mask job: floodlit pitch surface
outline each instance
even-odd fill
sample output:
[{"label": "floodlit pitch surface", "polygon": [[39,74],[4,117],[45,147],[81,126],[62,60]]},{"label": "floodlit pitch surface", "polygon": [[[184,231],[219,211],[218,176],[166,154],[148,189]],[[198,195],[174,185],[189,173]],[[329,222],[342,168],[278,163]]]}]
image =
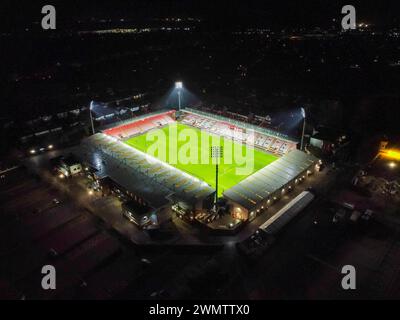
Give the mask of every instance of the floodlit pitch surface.
[{"label": "floodlit pitch surface", "polygon": [[[200,130],[180,123],[175,123],[159,129],[151,130],[162,130],[166,137],[166,160],[159,154],[155,154],[156,157],[187,173],[204,181],[215,188],[215,165],[209,157],[205,164],[201,159],[201,154],[205,152],[204,148],[210,148],[210,146],[215,144],[215,136],[212,142],[212,134],[205,132],[200,132]],[[238,143],[226,138],[218,137],[218,141],[224,149],[224,156],[227,155],[228,149],[235,150],[231,152],[233,161],[230,163],[224,163],[225,159],[220,159],[219,170],[219,195],[222,195],[223,191],[235,185],[248,176],[276,160],[276,156],[245,145]],[[197,144],[192,142],[191,148],[197,148],[198,161],[195,164],[191,163],[181,163],[178,155],[182,147],[193,141],[188,138],[182,141],[177,139],[179,133],[185,129],[193,131],[196,135],[197,139]],[[128,145],[147,153],[150,147],[155,142],[147,140],[148,132],[128,139],[124,142]],[[251,162],[250,169],[246,174],[237,174],[237,167],[245,168],[245,164],[237,164],[235,153],[241,152],[241,157]],[[206,136],[206,141],[208,138],[208,145],[204,146],[201,142],[201,134]],[[254,152],[254,162],[248,155],[251,150],[245,150],[251,148]],[[172,126],[176,126],[177,135],[171,135]],[[171,156],[171,152],[175,152],[175,156]],[[210,157],[212,152],[208,151]],[[177,159],[174,164],[173,159]],[[172,143],[172,148],[169,147]],[[234,148],[233,144],[237,145]]]}]

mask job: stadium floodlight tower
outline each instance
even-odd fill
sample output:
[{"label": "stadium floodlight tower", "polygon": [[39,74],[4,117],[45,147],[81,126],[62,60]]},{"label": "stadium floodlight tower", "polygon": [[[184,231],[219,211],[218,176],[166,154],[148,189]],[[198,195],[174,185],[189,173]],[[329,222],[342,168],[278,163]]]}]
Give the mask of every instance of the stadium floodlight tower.
[{"label": "stadium floodlight tower", "polygon": [[95,102],[91,101],[90,104],[89,110],[91,125],[92,131],[93,136],[95,133],[94,127],[92,114],[93,104]]},{"label": "stadium floodlight tower", "polygon": [[175,82],[175,89],[177,89],[178,99],[178,111],[180,111],[181,105],[181,93],[183,86],[183,85],[182,81],[179,81]]},{"label": "stadium floodlight tower", "polygon": [[305,110],[302,106],[301,111],[301,112],[303,119],[303,126],[302,130],[301,145],[301,150],[303,150],[304,144],[304,138],[306,122],[306,117]]},{"label": "stadium floodlight tower", "polygon": [[223,150],[222,146],[212,146],[211,149],[211,158],[213,158],[217,159],[216,164],[216,172],[215,181],[216,189],[215,200],[215,204],[217,203],[218,197],[218,172],[219,158],[220,160],[223,156]]}]

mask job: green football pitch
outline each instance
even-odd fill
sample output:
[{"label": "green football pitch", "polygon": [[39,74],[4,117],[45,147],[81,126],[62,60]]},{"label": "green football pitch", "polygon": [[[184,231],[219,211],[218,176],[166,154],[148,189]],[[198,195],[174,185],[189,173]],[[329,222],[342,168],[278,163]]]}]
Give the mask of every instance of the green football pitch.
[{"label": "green football pitch", "polygon": [[276,160],[276,156],[263,152],[259,150],[200,130],[180,123],[175,123],[159,129],[154,129],[144,134],[127,139],[125,143],[130,146],[152,155],[161,160],[204,181],[215,188],[215,163],[216,159],[211,159],[211,146],[220,145],[223,149],[223,157],[219,161],[219,195],[248,176]]}]

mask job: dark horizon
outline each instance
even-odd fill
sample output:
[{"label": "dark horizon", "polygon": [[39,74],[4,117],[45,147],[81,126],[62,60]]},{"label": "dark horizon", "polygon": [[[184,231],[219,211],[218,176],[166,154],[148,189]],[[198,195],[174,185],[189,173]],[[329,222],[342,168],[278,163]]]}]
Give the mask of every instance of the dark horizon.
[{"label": "dark horizon", "polygon": [[[78,20],[87,21],[99,19],[126,19],[133,22],[144,22],[159,18],[174,17],[189,17],[198,18],[208,23],[211,28],[220,29],[238,27],[262,27],[277,28],[328,27],[335,23],[340,24],[341,8],[350,2],[346,1],[329,2],[313,0],[309,1],[281,1],[277,3],[272,1],[249,1],[243,2],[226,0],[215,2],[196,0],[184,1],[180,0],[162,1],[103,1],[61,1],[57,0],[50,3],[46,1],[1,1],[0,10],[3,14],[0,25],[3,30],[23,29],[35,22],[39,22],[41,17],[40,11],[42,6],[46,4],[53,4],[57,9],[59,31],[62,26],[67,27],[74,26]],[[357,19],[375,25],[380,28],[393,27],[399,26],[400,21],[398,15],[399,4],[395,1],[380,1],[374,0],[367,3],[360,1],[354,1],[350,3],[357,8]]]}]

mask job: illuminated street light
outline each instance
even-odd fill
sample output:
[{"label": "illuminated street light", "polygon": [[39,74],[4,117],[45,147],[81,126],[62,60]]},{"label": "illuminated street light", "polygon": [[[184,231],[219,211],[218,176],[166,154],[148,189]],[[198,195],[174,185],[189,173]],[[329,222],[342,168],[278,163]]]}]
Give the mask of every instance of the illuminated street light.
[{"label": "illuminated street light", "polygon": [[49,146],[48,144],[48,149],[53,149],[53,145],[51,143]]},{"label": "illuminated street light", "polygon": [[36,150],[35,149],[31,149],[30,152],[31,154],[35,154],[36,152]]},{"label": "illuminated street light", "polygon": [[391,168],[395,168],[397,166],[395,162],[391,161],[393,162],[389,162],[389,167]]}]

